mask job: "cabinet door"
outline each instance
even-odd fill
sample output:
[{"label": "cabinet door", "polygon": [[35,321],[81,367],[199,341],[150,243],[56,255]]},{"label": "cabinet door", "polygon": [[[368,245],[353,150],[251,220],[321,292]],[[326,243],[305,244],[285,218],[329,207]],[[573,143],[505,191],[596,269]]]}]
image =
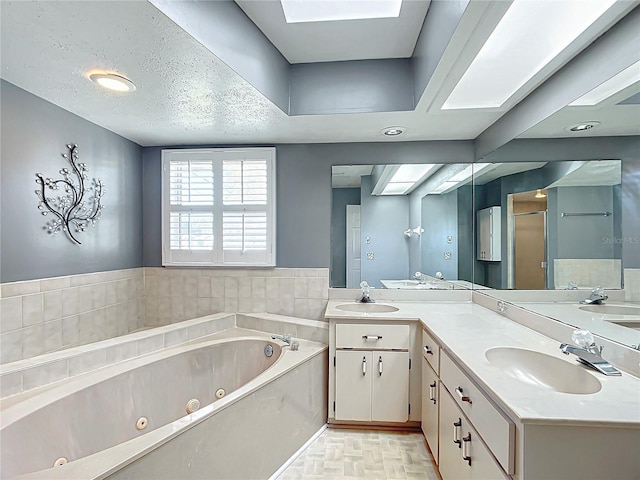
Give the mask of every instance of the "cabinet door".
[{"label": "cabinet door", "polygon": [[438,409],[439,405],[438,396],[438,378],[433,370],[425,358],[422,358],[422,408],[421,427],[433,456],[437,465],[438,462],[438,439],[439,435],[438,428]]},{"label": "cabinet door", "polygon": [[409,390],[409,352],[372,351],[373,360],[371,406],[371,420],[389,422],[408,422]]},{"label": "cabinet door", "polygon": [[471,469],[462,458],[462,439],[463,435],[462,418],[463,416],[459,410],[455,402],[450,396],[442,384],[440,384],[439,393],[440,410],[439,429],[439,470],[443,480],[466,480],[471,478]]},{"label": "cabinet door", "polygon": [[441,383],[440,394],[440,426],[439,469],[443,480],[508,480],[509,478],[504,472],[496,461],[488,448],[483,442],[475,429],[461,411],[444,386]]},{"label": "cabinet door", "polygon": [[336,366],[335,371],[336,383],[335,399],[336,405],[334,417],[338,420],[371,421],[371,380],[373,375],[377,373],[372,363],[372,351],[344,351],[338,350],[336,354]]},{"label": "cabinet door", "polygon": [[477,246],[477,260],[484,260],[488,259],[489,253],[491,233],[490,211],[488,209],[484,209],[477,212],[477,223],[478,227]]}]

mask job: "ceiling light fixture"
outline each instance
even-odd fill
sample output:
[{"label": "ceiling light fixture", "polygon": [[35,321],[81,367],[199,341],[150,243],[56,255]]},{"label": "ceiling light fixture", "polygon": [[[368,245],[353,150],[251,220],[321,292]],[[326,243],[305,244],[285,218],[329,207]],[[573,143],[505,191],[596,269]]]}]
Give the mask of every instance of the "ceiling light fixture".
[{"label": "ceiling light fixture", "polygon": [[122,75],[116,73],[104,72],[91,72],[87,75],[90,80],[104,88],[112,91],[124,93],[135,91],[137,87],[130,80]]},{"label": "ceiling light fixture", "polygon": [[595,128],[600,125],[600,122],[596,121],[590,121],[588,122],[584,122],[574,125],[570,126],[565,129],[566,130],[573,132],[580,132],[588,130]]},{"label": "ceiling light fixture", "polygon": [[546,198],[547,196],[546,194],[542,192],[542,189],[537,189],[536,193],[534,197],[538,199]]},{"label": "ceiling light fixture", "polygon": [[615,3],[615,0],[569,0],[560,2],[515,0],[492,33],[443,105],[443,109],[499,108],[524,85],[564,50]]},{"label": "ceiling light fixture", "polygon": [[390,127],[386,127],[379,132],[383,134],[383,135],[392,137],[402,135],[406,131],[405,127],[397,126],[392,126]]},{"label": "ceiling light fixture", "polygon": [[640,60],[619,73],[569,104],[569,106],[593,106],[635,83],[640,81]]},{"label": "ceiling light fixture", "polygon": [[281,0],[282,9],[287,23],[295,23],[367,19],[380,18],[395,18],[399,16],[402,0],[334,0],[330,2],[319,0]]}]

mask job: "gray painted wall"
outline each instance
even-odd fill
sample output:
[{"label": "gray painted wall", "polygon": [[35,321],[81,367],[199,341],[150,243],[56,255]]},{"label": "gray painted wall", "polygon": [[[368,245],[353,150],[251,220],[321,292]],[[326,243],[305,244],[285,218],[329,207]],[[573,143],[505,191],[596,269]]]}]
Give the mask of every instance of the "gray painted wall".
[{"label": "gray painted wall", "polygon": [[[2,206],[0,259],[0,282],[6,282],[136,267],[142,266],[142,188],[141,149],[138,145],[62,109],[7,82],[1,81],[1,202]],[[88,164],[88,179],[99,178],[105,183],[104,212],[96,227],[78,234],[81,245],[74,244],[63,234],[49,235],[42,229],[49,217],[41,216],[37,208],[35,172],[42,173],[45,177],[60,178],[59,170],[70,165],[59,154],[66,151],[66,143],[78,143],[79,161]]]},{"label": "gray painted wall", "polygon": [[[329,268],[331,251],[331,165],[358,165],[404,163],[468,163],[473,155],[472,142],[464,141],[438,141],[428,142],[317,144],[293,144],[276,145],[277,169],[277,267],[310,267]],[[177,147],[151,147],[143,149],[144,266],[161,266],[160,219],[160,169],[162,148],[181,148]],[[207,147],[201,145],[187,148]]]},{"label": "gray painted wall", "polygon": [[410,111],[414,109],[413,82],[411,64],[408,59],[387,59],[385,60],[370,60],[297,64],[291,66],[290,75],[290,115],[400,111]]},{"label": "gray painted wall", "polygon": [[[404,279],[409,278],[409,269],[408,238],[402,233],[408,228],[409,216],[409,203],[408,196],[371,196],[371,176],[362,177],[361,192],[361,278],[374,288],[381,288],[380,280],[387,279]],[[367,259],[367,252],[374,252],[374,260]],[[366,243],[366,237],[370,237],[370,244]]]},{"label": "gray painted wall", "polygon": [[[458,204],[457,191],[441,195],[427,195],[422,200],[422,225],[425,231],[420,239],[422,264],[419,270],[423,273],[432,276],[438,271],[442,273],[445,279],[452,280],[458,279]],[[451,259],[445,259],[443,252],[451,252]],[[452,242],[447,244],[447,236],[452,236]]]},{"label": "gray painted wall", "polygon": [[335,188],[332,192],[331,244],[330,286],[335,287],[346,287],[346,205],[359,205],[361,198],[360,188]]}]

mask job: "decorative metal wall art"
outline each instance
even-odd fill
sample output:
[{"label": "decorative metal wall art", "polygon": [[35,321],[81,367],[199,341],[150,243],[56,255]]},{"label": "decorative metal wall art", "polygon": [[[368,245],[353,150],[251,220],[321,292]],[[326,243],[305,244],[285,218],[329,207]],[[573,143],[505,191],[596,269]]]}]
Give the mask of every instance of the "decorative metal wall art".
[{"label": "decorative metal wall art", "polygon": [[[73,234],[85,231],[89,225],[93,226],[100,217],[103,207],[101,200],[105,193],[104,186],[100,179],[93,179],[90,186],[85,185],[88,169],[85,163],[78,163],[78,145],[67,144],[67,153],[61,153],[62,157],[70,162],[72,169],[63,168],[58,172],[64,177],[60,179],[45,178],[42,173],[36,173],[36,182],[41,187],[35,192],[39,199],[38,208],[45,217],[50,213],[54,216],[43,228],[50,234],[55,234],[63,230],[75,244],[82,244]],[[45,188],[55,191],[64,190],[64,194],[53,197],[46,197]],[[77,177],[77,182],[73,177]]]}]

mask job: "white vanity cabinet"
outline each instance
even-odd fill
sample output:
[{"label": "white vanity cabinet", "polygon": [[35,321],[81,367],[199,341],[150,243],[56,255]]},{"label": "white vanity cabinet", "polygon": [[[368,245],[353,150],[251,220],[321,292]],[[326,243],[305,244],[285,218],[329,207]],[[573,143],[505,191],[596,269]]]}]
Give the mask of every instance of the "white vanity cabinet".
[{"label": "white vanity cabinet", "polygon": [[438,463],[439,417],[439,365],[440,347],[430,334],[425,330],[422,331],[422,390],[421,427],[433,456],[436,463]]},{"label": "white vanity cabinet", "polygon": [[484,443],[470,421],[462,412],[454,399],[441,383],[440,396],[440,423],[439,470],[443,480],[492,480],[509,479],[492,455],[489,449]]},{"label": "white vanity cabinet", "polygon": [[334,340],[330,348],[333,352],[333,363],[330,373],[330,407],[329,422],[337,423],[406,424],[410,419],[411,328],[409,324],[400,324],[340,322],[335,324],[333,331],[330,335]]},{"label": "white vanity cabinet", "polygon": [[478,236],[477,237],[477,259],[485,261],[501,261],[501,207],[496,206],[480,210],[477,213]]}]

